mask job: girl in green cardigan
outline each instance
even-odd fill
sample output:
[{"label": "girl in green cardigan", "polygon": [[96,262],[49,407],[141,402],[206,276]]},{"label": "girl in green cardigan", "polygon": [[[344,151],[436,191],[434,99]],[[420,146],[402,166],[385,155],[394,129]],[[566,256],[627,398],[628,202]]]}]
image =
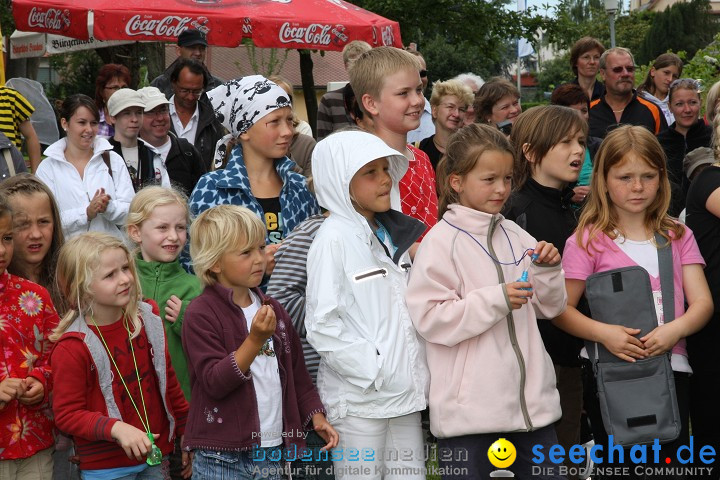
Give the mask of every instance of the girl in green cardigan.
[{"label": "girl in green cardigan", "polygon": [[[183,350],[181,336],[183,315],[190,301],[202,293],[203,289],[198,278],[188,273],[181,267],[178,258],[187,241],[187,231],[190,219],[187,198],[181,193],[171,188],[156,186],[142,188],[131,202],[126,222],[128,237],[138,245],[135,261],[143,296],[157,302],[165,329],[170,358],[186,400],[190,401],[190,384],[186,358]],[[180,479],[190,466],[182,463],[180,444],[176,443],[175,452],[170,455],[170,474],[173,479]]]},{"label": "girl in green cardigan", "polygon": [[190,385],[186,360],[182,347],[181,336],[183,315],[188,303],[202,292],[202,287],[198,278],[184,271],[177,259],[186,244],[189,219],[189,211],[186,197],[181,193],[170,188],[153,186],[144,188],[137,193],[131,203],[127,219],[127,231],[131,240],[137,244],[138,250],[135,260],[144,298],[154,299],[160,307],[160,315],[164,323],[171,360],[186,399],[190,401]]}]

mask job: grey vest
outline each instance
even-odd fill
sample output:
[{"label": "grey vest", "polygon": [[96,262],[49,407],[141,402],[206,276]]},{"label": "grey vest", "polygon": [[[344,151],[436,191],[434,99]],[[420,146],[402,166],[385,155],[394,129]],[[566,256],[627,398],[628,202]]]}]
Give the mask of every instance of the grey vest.
[{"label": "grey vest", "polygon": [[[97,335],[88,327],[82,314],[75,320],[65,332],[76,332],[84,335],[84,342],[96,367],[101,391],[107,407],[109,417],[123,420],[112,392],[112,365],[104,345]],[[139,313],[152,349],[153,365],[159,380],[159,385],[163,403],[169,422],[169,436],[168,441],[172,442],[175,428],[175,417],[171,414],[167,401],[167,367],[165,353],[165,335],[161,319],[151,311],[151,306],[141,301],[139,307]]]}]

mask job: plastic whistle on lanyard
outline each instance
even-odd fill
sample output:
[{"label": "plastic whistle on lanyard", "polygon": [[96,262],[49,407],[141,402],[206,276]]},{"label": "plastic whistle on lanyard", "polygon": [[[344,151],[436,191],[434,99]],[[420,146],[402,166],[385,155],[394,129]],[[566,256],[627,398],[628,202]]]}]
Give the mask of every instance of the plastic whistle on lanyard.
[{"label": "plastic whistle on lanyard", "polygon": [[147,435],[150,440],[152,444],[151,449],[147,457],[146,462],[149,466],[154,466],[159,465],[162,461],[162,453],[158,446],[155,443],[154,436],[149,433]]},{"label": "plastic whistle on lanyard", "polygon": [[146,463],[150,466],[155,466],[161,464],[163,455],[160,449],[155,443],[155,439],[149,428],[149,419],[144,399],[142,387],[132,340],[132,336],[128,324],[125,325],[127,332],[138,384],[140,387],[140,395],[144,413],[144,420],[135,401],[132,397],[129,389],[105,340],[93,316],[91,316],[92,323],[97,330],[97,334],[101,340],[112,363],[115,368],[132,404],[135,409],[142,424],[146,431],[146,434],[151,443],[151,449],[147,456]]},{"label": "plastic whistle on lanyard", "polygon": [[[526,268],[522,273],[520,278],[515,281],[520,282],[528,282],[529,280],[528,275],[528,271]],[[539,254],[534,253],[531,255],[531,259],[534,263],[535,262],[539,256]],[[521,290],[532,291],[532,288],[521,288]]]}]

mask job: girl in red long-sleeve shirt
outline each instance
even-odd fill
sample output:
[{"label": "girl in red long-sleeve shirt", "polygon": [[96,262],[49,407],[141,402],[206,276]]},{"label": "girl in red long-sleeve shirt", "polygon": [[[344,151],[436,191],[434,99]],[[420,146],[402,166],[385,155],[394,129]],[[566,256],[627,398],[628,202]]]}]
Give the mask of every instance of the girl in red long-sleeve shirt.
[{"label": "girl in red long-sleeve shirt", "polygon": [[[71,308],[63,318],[51,337],[56,343],[51,356],[55,380],[60,387],[54,391],[53,410],[58,428],[74,437],[83,478],[125,478],[154,480],[167,478],[167,456],[173,449],[175,435],[183,435],[188,406],[171,365],[161,320],[149,305],[140,301],[140,286],[131,254],[121,240],[104,233],[91,232],[75,237],[64,245],[60,252],[57,269],[58,283]],[[183,459],[185,477],[190,475],[189,456]]]}]

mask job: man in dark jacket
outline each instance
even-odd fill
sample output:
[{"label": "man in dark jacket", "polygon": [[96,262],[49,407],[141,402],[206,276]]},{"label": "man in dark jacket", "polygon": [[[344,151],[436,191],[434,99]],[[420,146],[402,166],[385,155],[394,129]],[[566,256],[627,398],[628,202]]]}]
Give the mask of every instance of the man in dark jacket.
[{"label": "man in dark jacket", "polygon": [[217,141],[225,135],[225,129],[215,116],[213,109],[205,92],[208,85],[208,75],[202,64],[195,60],[189,59],[181,59],[176,65],[170,77],[174,94],[169,101],[169,108],[171,123],[171,130],[179,137],[184,138],[194,145],[203,159],[206,170],[210,169],[214,155]]},{"label": "man in dark jacket", "polygon": [[656,135],[668,128],[665,118],[659,107],[653,103],[638,96],[634,86],[634,73],[636,68],[633,55],[628,49],[621,47],[615,47],[604,52],[600,59],[600,73],[605,85],[605,93],[598,99],[591,102],[589,114],[589,135],[594,137],[603,138],[612,130],[623,124],[643,126]]},{"label": "man in dark jacket", "polygon": [[176,187],[181,187],[187,196],[191,193],[200,177],[206,172],[205,164],[198,151],[185,138],[178,138],[175,134],[170,132],[170,123],[169,102],[162,93],[156,87],[146,87],[138,90],[145,103],[145,110],[143,118],[143,123],[140,130],[140,136],[146,143],[150,145],[162,156],[171,181]]},{"label": "man in dark jacket", "polygon": [[208,81],[207,89],[211,89],[223,83],[221,79],[211,75],[205,63],[208,44],[204,33],[198,30],[192,29],[186,29],[178,36],[176,50],[178,58],[160,75],[151,81],[151,86],[156,87],[169,99],[174,94],[170,79],[171,73],[180,59],[186,58],[196,60],[202,64],[207,73]]}]

